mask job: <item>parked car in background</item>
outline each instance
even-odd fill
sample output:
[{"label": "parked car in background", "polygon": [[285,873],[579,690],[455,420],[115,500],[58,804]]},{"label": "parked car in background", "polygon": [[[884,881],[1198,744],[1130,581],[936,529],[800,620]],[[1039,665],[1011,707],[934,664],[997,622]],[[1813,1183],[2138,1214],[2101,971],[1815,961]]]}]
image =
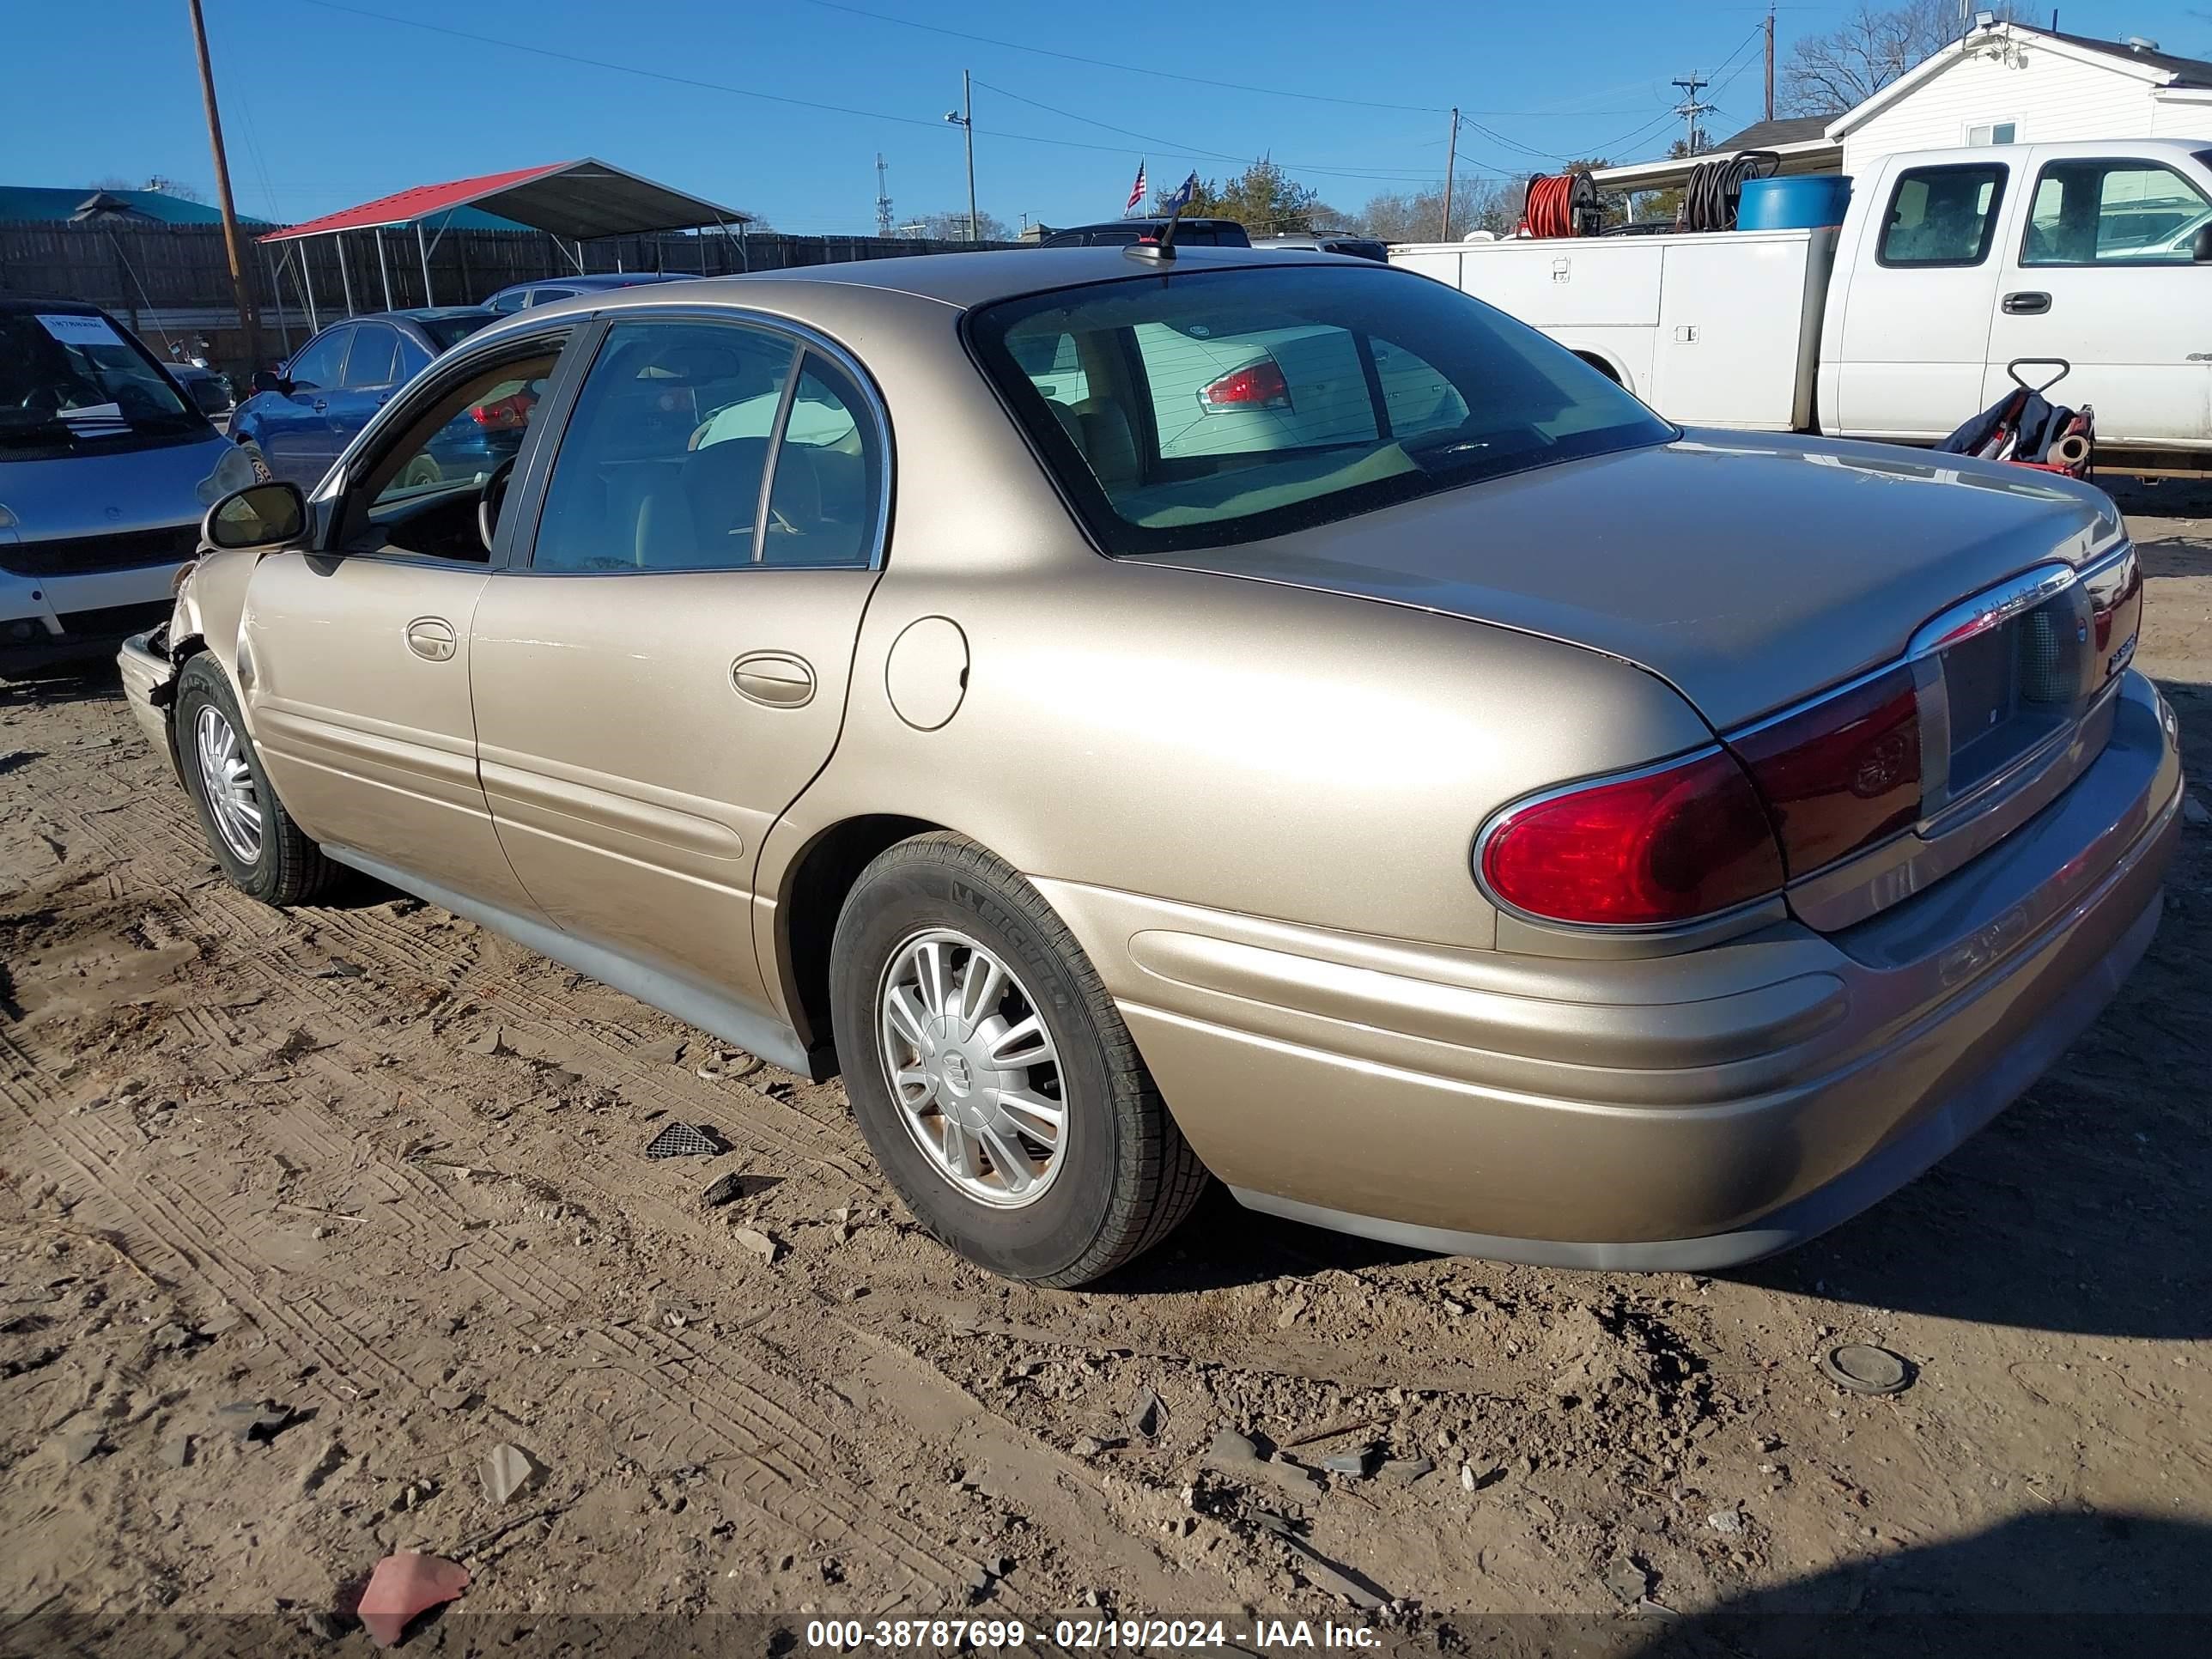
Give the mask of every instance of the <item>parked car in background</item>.
[{"label": "parked car in background", "polygon": [[485,307],[502,315],[586,294],[605,292],[629,287],[696,279],[694,273],[601,273],[516,283],[498,290],[483,302]]},{"label": "parked car in background", "polygon": [[176,569],[193,556],[200,520],[211,502],[254,478],[248,459],[223,439],[131,331],[94,306],[70,301],[0,296],[0,672],[22,672],[111,650],[116,641],[166,614]]},{"label": "parked car in background", "polygon": [[[364,314],[334,324],[312,337],[281,371],[262,371],[254,375],[252,393],[231,416],[230,434],[271,476],[312,489],[343,449],[395,392],[441,353],[495,319],[495,313],[483,307],[436,307]],[[501,430],[495,422],[478,437]]]},{"label": "parked car in background", "polygon": [[229,380],[216,369],[187,362],[171,362],[164,366],[196,406],[220,432],[226,432],[235,407],[235,397]]},{"label": "parked car in background", "polygon": [[[1057,230],[1044,237],[1038,245],[1044,249],[1083,246],[1129,246],[1143,241],[1157,241],[1170,221],[1164,217],[1125,219]],[[1180,220],[1175,239],[1176,246],[1249,246],[1249,234],[1242,224],[1233,220],[1186,216]]]},{"label": "parked car in background", "polygon": [[1256,248],[1328,252],[1388,263],[1389,251],[1386,242],[1351,232],[1327,231],[1322,232],[1285,233],[1259,239],[1251,244]]},{"label": "parked car in background", "polygon": [[[1104,249],[892,259],[626,293],[509,318],[432,366],[357,437],[315,501],[270,483],[221,501],[167,630],[125,644],[122,673],[135,718],[176,763],[220,867],[247,894],[289,904],[350,866],[495,928],[780,1065],[819,1079],[842,1069],[860,1133],[922,1225],[997,1272],[1060,1285],[1095,1278],[1167,1236],[1214,1174],[1249,1206],[1413,1245],[1594,1267],[1716,1267],[1822,1232],[1918,1174],[2027,1086],[2115,994],[2154,933],[2183,800],[2174,714],[2131,662],[2142,580],[2118,510],[2095,489],[1990,463],[1861,444],[1682,431],[1538,333],[1444,286],[1361,259],[1194,248],[1156,264]],[[1152,382],[1193,380],[1185,348],[1209,339],[1268,346],[1290,410],[1321,395],[1304,379],[1389,347],[1311,441],[1249,422],[1243,445],[1164,454]],[[516,381],[544,382],[512,471],[407,486],[430,434]]]}]

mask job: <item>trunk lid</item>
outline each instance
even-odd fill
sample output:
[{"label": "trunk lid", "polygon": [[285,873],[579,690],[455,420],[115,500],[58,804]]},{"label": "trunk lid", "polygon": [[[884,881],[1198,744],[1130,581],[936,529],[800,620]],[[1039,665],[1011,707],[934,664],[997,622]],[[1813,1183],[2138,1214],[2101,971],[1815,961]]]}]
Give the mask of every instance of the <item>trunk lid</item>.
[{"label": "trunk lid", "polygon": [[1675,443],[1546,467],[1256,544],[1143,556],[1150,562],[1351,594],[1443,612],[1593,648],[1637,664],[1676,686],[1717,729],[1727,731],[1903,655],[1917,628],[1940,611],[2036,564],[2056,560],[2078,566],[2121,538],[2118,511],[2095,489],[1996,465],[1869,445],[1693,431]]}]

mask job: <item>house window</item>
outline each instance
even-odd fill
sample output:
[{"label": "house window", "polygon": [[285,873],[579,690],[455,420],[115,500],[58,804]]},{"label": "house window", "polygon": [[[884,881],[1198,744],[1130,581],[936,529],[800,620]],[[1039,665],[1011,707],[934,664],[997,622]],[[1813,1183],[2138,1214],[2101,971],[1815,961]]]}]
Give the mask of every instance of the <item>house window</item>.
[{"label": "house window", "polygon": [[1966,143],[1968,146],[2003,145],[2014,143],[2016,135],[2016,122],[2007,122],[1970,126],[1966,131]]}]

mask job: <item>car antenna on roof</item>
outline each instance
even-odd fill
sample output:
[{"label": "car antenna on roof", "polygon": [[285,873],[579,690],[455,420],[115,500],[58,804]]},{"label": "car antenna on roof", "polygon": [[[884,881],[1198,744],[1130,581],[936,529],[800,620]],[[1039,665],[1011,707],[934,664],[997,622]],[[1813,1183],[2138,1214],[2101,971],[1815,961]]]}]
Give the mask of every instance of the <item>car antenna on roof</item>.
[{"label": "car antenna on roof", "polygon": [[1140,241],[1124,249],[1126,256],[1152,263],[1170,264],[1176,258],[1174,240],[1181,214],[1194,197],[1198,181],[1197,173],[1194,170],[1168,200],[1169,218],[1157,241]]}]

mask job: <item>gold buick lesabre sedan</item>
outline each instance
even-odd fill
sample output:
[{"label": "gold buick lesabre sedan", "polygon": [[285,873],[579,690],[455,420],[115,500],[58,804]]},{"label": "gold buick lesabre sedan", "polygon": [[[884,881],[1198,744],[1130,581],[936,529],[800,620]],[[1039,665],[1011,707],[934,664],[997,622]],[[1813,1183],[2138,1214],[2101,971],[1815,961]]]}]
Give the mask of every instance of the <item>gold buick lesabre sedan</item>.
[{"label": "gold buick lesabre sedan", "polygon": [[[937,256],[606,293],[522,313],[471,337],[391,400],[312,495],[262,483],[217,502],[167,628],[130,642],[121,661],[136,715],[170,754],[224,871],[268,902],[305,902],[347,866],[479,921],[799,1073],[844,1077],[860,1133],[920,1221],[978,1263],[1052,1285],[1094,1279],[1164,1237],[1213,1176],[1252,1208],[1413,1245],[1567,1266],[1717,1267],[1816,1235],[1911,1179],[2014,1098],[2113,996],[2155,928],[2182,791],[2172,713],[2130,664],[2142,585],[2118,514],[2097,490],[1972,461],[1873,446],[1680,429],[1533,331],[1437,283],[1360,260],[1207,248],[1164,259],[1093,249]],[[514,448],[461,443],[472,427],[521,433]]]}]

